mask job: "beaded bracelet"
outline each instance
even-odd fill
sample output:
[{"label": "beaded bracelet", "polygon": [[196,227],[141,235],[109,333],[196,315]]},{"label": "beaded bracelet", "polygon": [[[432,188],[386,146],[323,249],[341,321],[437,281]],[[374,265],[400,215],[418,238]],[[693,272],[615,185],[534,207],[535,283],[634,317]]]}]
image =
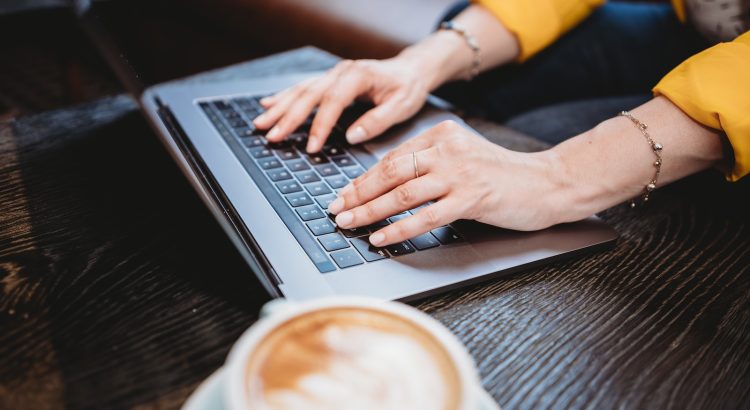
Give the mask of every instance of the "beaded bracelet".
[{"label": "beaded bracelet", "polygon": [[[629,111],[621,111],[618,115],[628,118],[634,123],[644,136],[648,142],[656,158],[652,165],[655,167],[655,173],[651,181],[645,185],[642,194],[642,202],[647,202],[652,191],[656,190],[656,185],[660,174],[662,163],[661,153],[663,146],[652,139],[647,130],[647,125],[634,117]],[[635,198],[630,200],[630,208],[634,208],[637,206]]]}]

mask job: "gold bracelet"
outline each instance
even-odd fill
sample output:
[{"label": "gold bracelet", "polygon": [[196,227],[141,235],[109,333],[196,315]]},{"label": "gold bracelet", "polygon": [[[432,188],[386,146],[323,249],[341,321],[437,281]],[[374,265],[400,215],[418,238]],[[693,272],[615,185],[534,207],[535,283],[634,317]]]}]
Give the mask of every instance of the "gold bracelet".
[{"label": "gold bracelet", "polygon": [[465,79],[468,81],[476,77],[480,73],[481,59],[480,47],[476,38],[471,34],[468,31],[463,25],[452,21],[445,21],[440,24],[440,29],[443,30],[453,31],[462,36],[466,43],[473,53],[473,59],[471,68],[468,77]]},{"label": "gold bracelet", "polygon": [[[662,144],[656,142],[652,139],[647,130],[647,125],[634,117],[634,116],[627,111],[621,111],[618,115],[628,118],[634,123],[644,136],[648,142],[656,158],[652,165],[655,167],[655,173],[651,181],[645,185],[642,194],[642,202],[647,202],[652,191],[656,190],[659,175],[661,170],[662,162],[661,152],[663,148]],[[630,207],[635,208],[637,204],[635,199],[631,199],[630,203]]]}]

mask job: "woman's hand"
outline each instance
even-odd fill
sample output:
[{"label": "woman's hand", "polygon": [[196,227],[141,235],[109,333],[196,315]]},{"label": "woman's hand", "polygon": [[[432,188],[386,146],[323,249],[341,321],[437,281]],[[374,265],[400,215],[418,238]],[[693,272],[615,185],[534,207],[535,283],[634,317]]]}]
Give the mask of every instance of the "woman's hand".
[{"label": "woman's hand", "polygon": [[430,200],[437,202],[420,209],[416,214],[381,229],[370,236],[370,242],[376,246],[383,246],[403,241],[459,219],[471,219],[505,228],[525,231],[541,229],[567,220],[565,212],[567,180],[560,159],[551,151],[536,153],[522,153],[510,151],[490,142],[452,121],[446,121],[393,150],[371,169],[342,189],[339,197],[329,206],[329,212],[337,215],[336,222],[342,228],[366,226],[406,210],[415,208]]},{"label": "woman's hand", "polygon": [[344,109],[356,99],[365,99],[374,103],[375,107],[367,112],[354,122],[346,132],[346,137],[349,143],[356,144],[370,139],[382,133],[390,127],[411,117],[423,106],[429,91],[427,81],[420,77],[420,70],[407,59],[397,57],[389,60],[371,60],[343,61],[323,76],[299,84],[260,101],[267,111],[254,120],[255,126],[261,129],[270,129],[265,138],[272,142],[278,142],[283,140],[307,119],[314,109],[318,109],[311,126],[307,148],[308,152],[318,152],[325,142]]}]

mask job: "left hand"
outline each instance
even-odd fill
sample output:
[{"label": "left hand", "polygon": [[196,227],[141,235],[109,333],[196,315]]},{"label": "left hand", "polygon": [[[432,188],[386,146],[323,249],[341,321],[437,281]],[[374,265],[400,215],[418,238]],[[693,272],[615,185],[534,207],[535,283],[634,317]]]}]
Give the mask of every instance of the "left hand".
[{"label": "left hand", "polygon": [[[414,215],[382,228],[370,236],[370,243],[380,247],[403,241],[459,219],[470,219],[504,228],[526,231],[542,229],[564,221],[566,179],[562,163],[552,151],[525,153],[510,151],[490,142],[452,121],[445,121],[391,151],[376,165],[341,190],[339,197],[329,206],[329,212],[337,215],[336,222],[342,229],[365,226],[431,201],[436,202],[421,209]],[[419,176],[415,176],[415,165],[412,153],[416,153]]]}]

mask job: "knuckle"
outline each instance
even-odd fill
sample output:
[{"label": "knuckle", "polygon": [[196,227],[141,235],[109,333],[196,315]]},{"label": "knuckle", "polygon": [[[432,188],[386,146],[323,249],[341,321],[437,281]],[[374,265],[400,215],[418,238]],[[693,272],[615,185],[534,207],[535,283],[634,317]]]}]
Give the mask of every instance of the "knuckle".
[{"label": "knuckle", "polygon": [[376,211],[372,203],[365,203],[361,208],[361,214],[362,218],[366,220],[372,220],[376,219]]},{"label": "knuckle", "polygon": [[389,151],[382,157],[381,161],[384,163],[388,161],[392,161],[396,158],[396,154],[395,151]]},{"label": "knuckle", "polygon": [[398,171],[395,159],[390,159],[383,162],[383,166],[382,173],[384,178],[388,181],[392,181],[398,178]]},{"label": "knuckle", "polygon": [[387,236],[392,237],[400,240],[408,237],[406,228],[405,227],[404,221],[403,220],[389,226],[391,230],[392,234],[391,234]]},{"label": "knuckle", "polygon": [[453,120],[444,120],[437,124],[436,127],[441,131],[447,132],[451,132],[455,130],[459,125]]},{"label": "knuckle", "polygon": [[435,209],[431,205],[431,207],[424,208],[422,212],[423,216],[423,223],[428,227],[440,226],[440,217]]},{"label": "knuckle", "polygon": [[404,206],[408,206],[411,204],[413,196],[410,190],[407,186],[403,185],[396,188],[395,193],[398,204]]}]

